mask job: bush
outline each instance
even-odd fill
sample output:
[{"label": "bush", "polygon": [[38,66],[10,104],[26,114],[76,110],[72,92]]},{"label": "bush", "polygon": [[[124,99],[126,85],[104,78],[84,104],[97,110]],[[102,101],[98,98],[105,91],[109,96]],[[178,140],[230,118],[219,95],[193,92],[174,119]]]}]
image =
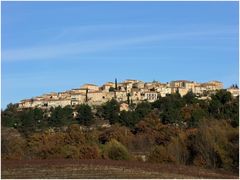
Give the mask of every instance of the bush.
[{"label": "bush", "polygon": [[96,159],[100,157],[99,154],[100,154],[99,152],[99,148],[97,146],[91,145],[82,145],[84,146],[80,146],[79,151],[79,158],[82,159]]},{"label": "bush", "polygon": [[172,161],[178,164],[187,164],[189,157],[189,152],[187,148],[186,140],[187,138],[185,133],[182,133],[178,136],[173,138],[170,142],[167,147],[167,150],[170,157],[172,157]]},{"label": "bush", "polygon": [[148,159],[148,161],[152,162],[163,163],[169,162],[173,162],[173,158],[169,156],[169,154],[166,147],[161,145],[159,146],[155,146],[150,153]]},{"label": "bush", "polygon": [[205,162],[207,167],[218,168],[222,168],[235,170],[238,168],[239,152],[238,138],[239,136],[238,128],[234,128],[230,125],[224,120],[204,119],[199,125],[199,130],[196,136],[195,145],[198,152]]},{"label": "bush", "polygon": [[62,145],[60,152],[62,157],[64,158],[75,159],[79,159],[79,148],[75,146],[71,145],[64,145],[63,147]]},{"label": "bush", "polygon": [[49,158],[56,158],[61,157],[61,148],[64,146],[65,142],[65,134],[60,132],[53,133],[47,132],[43,133],[36,133],[32,135],[28,138],[28,147],[30,152],[30,156],[31,156],[44,159]]},{"label": "bush", "polygon": [[69,126],[67,130],[67,133],[65,141],[69,144],[74,145],[84,144],[86,141],[84,133],[80,128],[81,127],[77,124],[73,124]]},{"label": "bush", "polygon": [[128,151],[124,145],[123,145],[119,142],[114,139],[112,140],[108,143],[106,145],[104,149],[104,158],[109,158],[113,160],[126,160],[130,159],[130,156]]},{"label": "bush", "polygon": [[61,149],[60,156],[64,158],[77,159],[94,159],[99,158],[99,150],[97,146],[91,145],[84,145],[78,146],[68,145],[64,145]]},{"label": "bush", "polygon": [[120,126],[117,124],[116,124],[107,129],[99,135],[99,139],[100,143],[104,144],[112,140],[112,139],[116,139],[119,142],[123,144],[123,145],[128,147],[131,146],[132,140],[134,136],[128,128],[124,126]]},{"label": "bush", "polygon": [[154,162],[160,162],[158,163],[167,162],[172,162],[178,164],[187,164],[189,156],[189,153],[187,147],[187,138],[186,134],[182,132],[178,136],[174,137],[173,136],[168,144],[162,144],[154,147],[149,156],[149,161]]},{"label": "bush", "polygon": [[118,102],[114,99],[110,100],[112,101],[109,101],[102,105],[102,108],[100,109],[101,113],[99,112],[104,118],[104,119],[108,120],[110,124],[114,124],[118,122],[119,121],[119,117],[118,115],[120,111],[120,106]]},{"label": "bush", "polygon": [[18,131],[14,129],[2,129],[1,142],[1,154],[3,159],[16,159],[14,160],[24,159],[26,147],[26,143],[25,139],[21,137]]}]

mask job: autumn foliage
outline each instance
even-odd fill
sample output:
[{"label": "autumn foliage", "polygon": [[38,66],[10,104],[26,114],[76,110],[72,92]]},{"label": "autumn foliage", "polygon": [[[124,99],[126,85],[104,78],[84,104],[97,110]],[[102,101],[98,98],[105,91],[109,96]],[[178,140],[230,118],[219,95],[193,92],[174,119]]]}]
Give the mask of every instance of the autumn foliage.
[{"label": "autumn foliage", "polygon": [[[7,109],[2,112],[2,153],[1,155],[3,159],[54,159],[58,158],[75,159],[98,159],[129,160],[133,161],[140,154],[146,156],[146,160],[150,162],[179,164],[199,166],[209,168],[222,168],[233,171],[238,171],[239,161],[239,139],[238,118],[239,114],[238,110],[239,106],[238,98],[234,99],[225,91],[220,91],[211,96],[212,100],[205,101],[196,99],[191,93],[183,97],[176,94],[161,98],[153,103],[146,102],[138,104],[131,104],[132,110],[119,112],[119,103],[113,100],[103,105],[96,108],[95,114],[92,109],[87,106],[78,106],[76,110],[78,114],[75,119],[70,115],[74,110],[69,107],[53,109],[48,112],[39,109],[18,111],[16,106],[10,104]],[[93,122],[97,122],[102,120],[110,122],[111,126],[102,128],[97,127]],[[49,117],[51,113],[55,116]]]}]

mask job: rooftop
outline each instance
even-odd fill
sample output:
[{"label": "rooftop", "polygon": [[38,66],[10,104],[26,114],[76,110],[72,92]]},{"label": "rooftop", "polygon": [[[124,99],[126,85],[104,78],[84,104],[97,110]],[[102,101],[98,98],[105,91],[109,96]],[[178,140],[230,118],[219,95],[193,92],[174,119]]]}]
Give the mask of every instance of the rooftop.
[{"label": "rooftop", "polygon": [[177,80],[173,81],[170,82],[184,82],[187,83],[185,82],[189,83],[193,83],[195,81],[183,80]]}]

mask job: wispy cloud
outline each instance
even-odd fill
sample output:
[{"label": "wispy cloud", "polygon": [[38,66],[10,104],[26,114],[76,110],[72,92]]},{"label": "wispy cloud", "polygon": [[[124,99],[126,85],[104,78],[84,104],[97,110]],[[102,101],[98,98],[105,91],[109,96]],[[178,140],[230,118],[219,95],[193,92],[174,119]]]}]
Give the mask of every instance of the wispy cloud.
[{"label": "wispy cloud", "polygon": [[[219,30],[199,31],[182,32],[170,33],[165,33],[149,35],[145,35],[133,37],[115,38],[114,37],[107,39],[100,39],[85,41],[72,42],[68,42],[60,44],[55,44],[53,43],[45,45],[30,47],[21,48],[15,49],[2,49],[2,60],[10,62],[11,61],[37,60],[54,59],[62,57],[66,57],[70,55],[81,55],[87,53],[93,53],[101,51],[111,50],[116,48],[136,45],[141,44],[148,44],[154,42],[158,42],[163,44],[166,40],[170,41],[171,40],[193,38],[203,38],[208,37],[214,35],[221,35],[217,37],[224,37],[229,38],[228,34],[232,34],[235,32],[231,29],[217,29]],[[92,27],[93,26],[87,26],[82,28],[71,28],[67,30],[62,33],[56,35],[55,38],[58,38],[62,36],[69,34],[74,31],[75,33],[79,31],[92,29],[96,29],[96,26]],[[114,26],[108,26],[111,27],[119,27],[119,24]],[[107,28],[107,25],[103,25],[103,28]]]}]

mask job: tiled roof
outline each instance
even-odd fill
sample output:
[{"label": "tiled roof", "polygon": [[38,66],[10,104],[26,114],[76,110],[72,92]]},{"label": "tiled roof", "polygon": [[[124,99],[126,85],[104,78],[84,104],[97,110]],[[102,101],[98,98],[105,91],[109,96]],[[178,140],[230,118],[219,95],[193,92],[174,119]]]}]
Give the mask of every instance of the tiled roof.
[{"label": "tiled roof", "polygon": [[181,82],[194,83],[193,81],[185,80],[176,80],[174,81],[170,81],[173,82]]},{"label": "tiled roof", "polygon": [[86,86],[96,86],[97,88],[97,85],[93,84],[87,84],[89,83],[85,84],[81,87]]},{"label": "tiled roof", "polygon": [[208,82],[210,83],[222,83],[222,82],[215,80],[211,81]]}]

